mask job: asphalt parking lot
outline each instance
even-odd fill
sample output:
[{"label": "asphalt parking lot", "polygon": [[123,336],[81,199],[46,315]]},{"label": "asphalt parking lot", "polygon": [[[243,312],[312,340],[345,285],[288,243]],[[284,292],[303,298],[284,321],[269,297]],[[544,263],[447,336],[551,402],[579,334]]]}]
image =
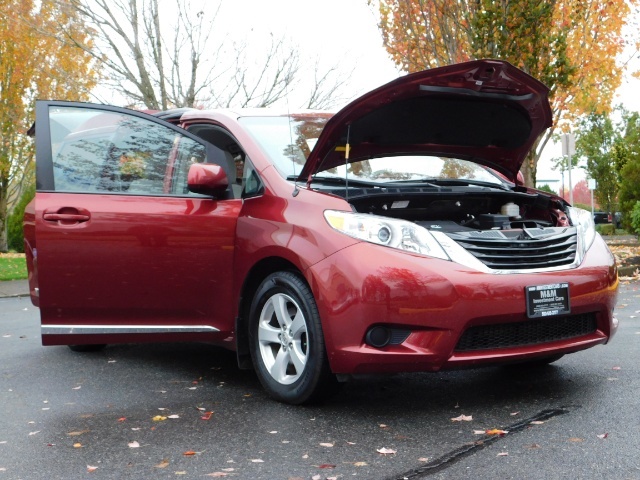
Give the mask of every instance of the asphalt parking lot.
[{"label": "asphalt parking lot", "polygon": [[273,402],[263,392],[253,372],[237,370],[234,354],[206,345],[176,344],[111,346],[99,353],[78,354],[65,347],[41,347],[37,311],[24,296],[0,299],[0,479],[176,478],[303,479],[503,478],[524,479],[583,478],[640,479],[640,436],[638,344],[640,337],[640,282],[627,280],[621,284],[617,313],[621,326],[612,344],[567,356],[551,366],[533,370],[499,367],[432,374],[410,374],[374,378],[347,383],[338,395],[325,404],[311,407],[294,407]]}]

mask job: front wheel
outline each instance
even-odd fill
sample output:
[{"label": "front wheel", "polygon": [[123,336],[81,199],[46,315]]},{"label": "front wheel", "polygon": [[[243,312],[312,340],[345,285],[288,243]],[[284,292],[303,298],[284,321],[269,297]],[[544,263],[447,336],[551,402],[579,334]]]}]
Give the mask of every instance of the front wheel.
[{"label": "front wheel", "polygon": [[277,272],[267,277],[258,288],[251,304],[249,324],[250,349],[253,363],[260,381],[268,394],[277,400],[292,404],[302,404],[320,400],[334,393],[339,384],[329,367],[320,320],[316,304],[311,292],[305,281],[296,274],[289,272]]}]

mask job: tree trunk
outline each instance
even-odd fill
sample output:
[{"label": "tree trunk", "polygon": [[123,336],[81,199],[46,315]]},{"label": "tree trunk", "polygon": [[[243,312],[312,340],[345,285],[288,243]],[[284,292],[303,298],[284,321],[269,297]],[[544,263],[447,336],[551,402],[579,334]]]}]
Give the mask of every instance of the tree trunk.
[{"label": "tree trunk", "polygon": [[535,188],[536,184],[537,170],[537,160],[536,155],[534,149],[532,149],[527,156],[521,166],[521,171],[524,177],[525,186]]}]

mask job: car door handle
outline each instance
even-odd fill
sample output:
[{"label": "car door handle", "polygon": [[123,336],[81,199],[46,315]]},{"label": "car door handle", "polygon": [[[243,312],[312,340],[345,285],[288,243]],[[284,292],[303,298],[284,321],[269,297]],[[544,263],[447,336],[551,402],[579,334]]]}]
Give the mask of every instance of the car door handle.
[{"label": "car door handle", "polygon": [[50,222],[56,222],[60,225],[73,225],[89,221],[90,217],[89,211],[72,207],[64,207],[56,209],[46,210],[43,213],[43,220]]}]

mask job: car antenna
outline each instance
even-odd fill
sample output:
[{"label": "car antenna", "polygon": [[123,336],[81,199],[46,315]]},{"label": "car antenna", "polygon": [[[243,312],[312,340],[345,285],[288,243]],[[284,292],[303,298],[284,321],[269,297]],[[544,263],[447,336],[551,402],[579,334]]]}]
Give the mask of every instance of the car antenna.
[{"label": "car antenna", "polygon": [[347,135],[345,149],[345,199],[348,203],[349,197],[348,171],[349,158],[350,150],[350,123],[347,127]]}]

